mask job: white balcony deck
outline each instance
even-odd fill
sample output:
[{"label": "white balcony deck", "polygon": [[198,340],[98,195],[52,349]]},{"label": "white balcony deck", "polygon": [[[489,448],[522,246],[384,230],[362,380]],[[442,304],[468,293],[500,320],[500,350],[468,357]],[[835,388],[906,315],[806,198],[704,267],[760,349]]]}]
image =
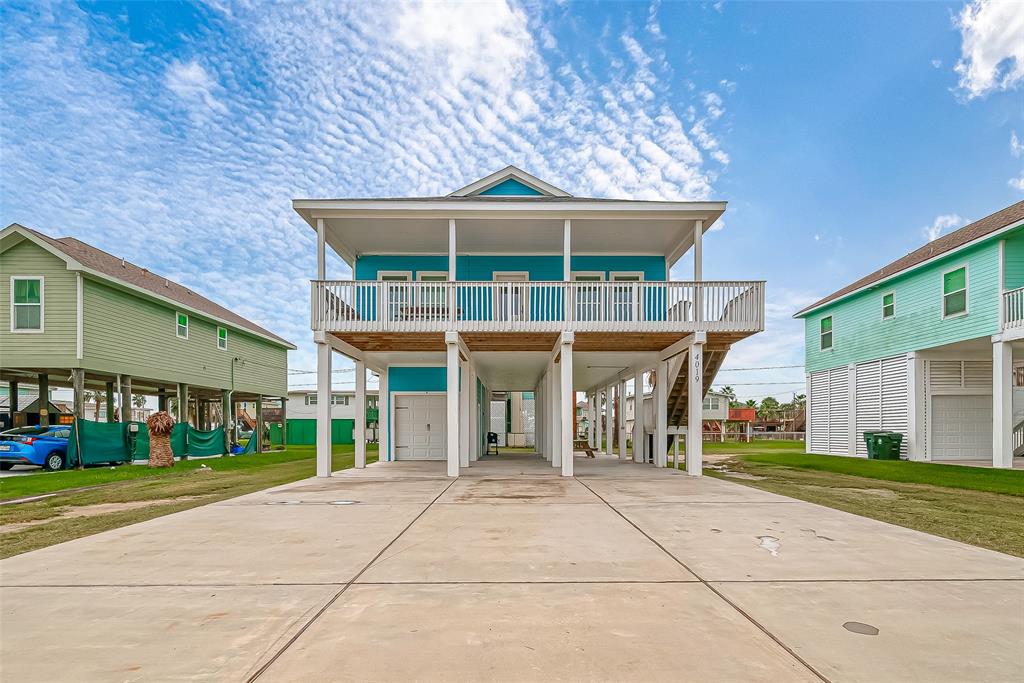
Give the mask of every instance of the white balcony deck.
[{"label": "white balcony deck", "polygon": [[440,332],[448,330],[467,332],[555,332],[566,330],[581,332],[758,332],[764,329],[764,281],[639,282],[584,282],[548,281],[498,282],[484,281],[422,282],[313,280],[312,284],[311,321],[313,331],[336,332]]},{"label": "white balcony deck", "polygon": [[1008,330],[1024,328],[1024,287],[1006,291],[1002,295],[1003,319],[1003,328]]}]

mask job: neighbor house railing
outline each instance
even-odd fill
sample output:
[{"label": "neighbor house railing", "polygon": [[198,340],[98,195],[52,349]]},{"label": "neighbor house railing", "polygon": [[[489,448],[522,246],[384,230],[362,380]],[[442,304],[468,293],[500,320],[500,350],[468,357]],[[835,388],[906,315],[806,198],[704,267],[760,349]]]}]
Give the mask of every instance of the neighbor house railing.
[{"label": "neighbor house railing", "polygon": [[1003,325],[1004,329],[1011,329],[1024,327],[1024,287],[1006,291],[1002,294],[1003,319]]},{"label": "neighbor house railing", "polygon": [[482,332],[495,331],[538,332],[549,331],[761,331],[764,325],[764,281],[639,282],[586,282],[544,281],[504,282],[478,281],[434,282],[313,280],[311,303],[312,329],[326,331],[435,332],[449,330]]}]

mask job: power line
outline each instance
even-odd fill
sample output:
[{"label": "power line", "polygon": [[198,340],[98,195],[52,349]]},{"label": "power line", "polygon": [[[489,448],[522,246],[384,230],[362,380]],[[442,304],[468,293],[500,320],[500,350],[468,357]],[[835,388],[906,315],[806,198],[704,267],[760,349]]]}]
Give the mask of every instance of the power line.
[{"label": "power line", "polygon": [[790,365],[768,366],[759,367],[737,368],[724,368],[719,370],[719,372],[744,371],[769,370],[776,369],[804,368],[806,366],[802,365]]}]

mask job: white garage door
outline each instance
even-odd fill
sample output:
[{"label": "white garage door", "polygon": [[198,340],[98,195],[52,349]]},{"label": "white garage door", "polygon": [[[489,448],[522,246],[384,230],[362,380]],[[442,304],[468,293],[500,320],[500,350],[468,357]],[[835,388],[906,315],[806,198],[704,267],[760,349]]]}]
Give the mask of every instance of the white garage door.
[{"label": "white garage door", "polygon": [[446,395],[400,395],[394,395],[395,405],[395,460],[444,460],[446,444]]},{"label": "white garage door", "polygon": [[992,401],[991,396],[932,396],[932,456],[933,460],[954,459],[991,458],[993,430]]}]

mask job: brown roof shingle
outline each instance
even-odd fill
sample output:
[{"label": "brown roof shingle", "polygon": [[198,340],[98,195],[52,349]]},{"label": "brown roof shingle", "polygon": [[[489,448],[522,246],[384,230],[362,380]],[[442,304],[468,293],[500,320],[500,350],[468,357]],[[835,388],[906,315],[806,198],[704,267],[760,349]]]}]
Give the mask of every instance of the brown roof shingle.
[{"label": "brown roof shingle", "polygon": [[241,328],[272,339],[291,348],[295,346],[286,340],[214,302],[171,280],[117,257],[72,237],[53,238],[38,231],[20,226],[84,266],[111,278],[140,288]]},{"label": "brown roof shingle", "polygon": [[841,298],[860,289],[948,252],[1024,219],[1024,202],[1023,200],[970,224],[958,230],[938,238],[914,251],[799,311],[795,316],[799,316],[811,310]]}]

